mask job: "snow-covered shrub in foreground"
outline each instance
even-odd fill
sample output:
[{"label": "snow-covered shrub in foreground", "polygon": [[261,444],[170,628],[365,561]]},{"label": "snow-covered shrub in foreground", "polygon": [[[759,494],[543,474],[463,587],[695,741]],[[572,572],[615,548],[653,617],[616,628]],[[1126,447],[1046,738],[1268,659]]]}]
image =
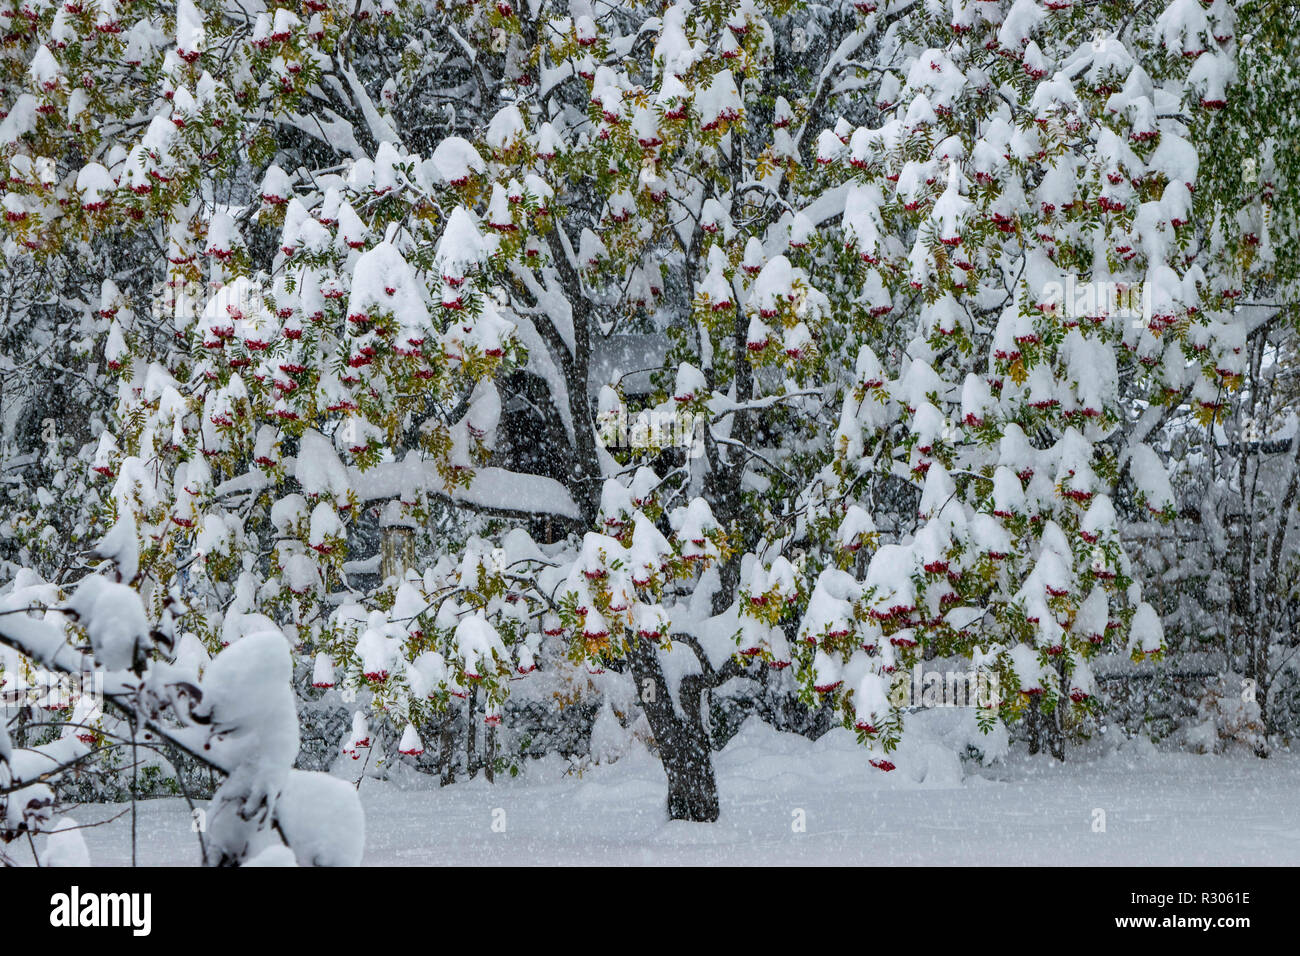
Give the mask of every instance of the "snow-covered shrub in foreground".
[{"label": "snow-covered shrub in foreground", "polygon": [[[56,818],[55,791],[59,775],[89,764],[116,747],[181,750],[225,776],[207,812],[205,852],[210,865],[237,865],[259,857],[275,846],[290,851],[286,859],[305,865],[359,865],[364,841],[364,824],[356,792],[341,780],[291,769],[298,750],[298,727],[291,681],[291,647],[274,624],[252,632],[215,656],[200,679],[174,662],[170,616],[150,627],[137,591],[105,574],[94,573],[82,578],[64,601],[58,588],[27,576],[0,595],[0,642],[51,671],[102,678],[104,712],[94,724],[73,717],[57,740],[31,747],[14,747],[4,724],[0,724],[0,837],[5,843],[49,833],[41,864],[86,862],[84,842],[68,819]],[[134,532],[126,549],[118,555],[118,568],[134,568]]]}]

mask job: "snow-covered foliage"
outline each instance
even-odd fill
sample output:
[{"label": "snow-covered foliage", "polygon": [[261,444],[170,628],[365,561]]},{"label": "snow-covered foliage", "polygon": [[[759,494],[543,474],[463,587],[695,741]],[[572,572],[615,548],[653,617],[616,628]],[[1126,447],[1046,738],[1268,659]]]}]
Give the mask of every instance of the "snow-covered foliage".
[{"label": "snow-covered foliage", "polygon": [[[511,719],[510,701],[566,699],[562,681],[623,686],[594,716],[593,755],[606,760],[642,715],[668,775],[671,816],[705,821],[719,814],[710,758],[718,700],[789,698],[853,730],[884,772],[906,726],[895,680],[919,662],[959,658],[1003,690],[977,710],[984,732],[1023,734],[1058,756],[1104,714],[1099,662],[1158,663],[1170,647],[1129,529],[1175,518],[1181,503],[1165,440],[1171,427],[1221,429],[1249,372],[1253,319],[1242,311],[1241,236],[1257,215],[1201,188],[1199,131],[1232,101],[1237,57],[1233,6],[1176,0],[1109,22],[1103,7],[1031,0],[793,4],[781,0],[631,5],[315,1],[238,15],[218,4],[20,7],[14,0],[0,141],[7,167],[3,252],[10,314],[82,360],[93,388],[73,387],[85,421],[30,454],[44,497],[0,517],[9,564],[41,572],[43,627],[74,617],[142,721],[161,721],[167,670],[192,653],[182,725],[225,735],[210,855],[240,861],[265,851],[273,818],[301,863],[352,859],[361,822],[325,779],[288,773],[299,741],[293,700],[355,699],[338,751],[366,766],[419,761],[460,714],[470,743]],[[76,551],[110,528],[119,580],[87,578]],[[338,810],[330,822],[276,809],[286,795]],[[645,438],[636,422],[678,425],[673,441]],[[627,440],[603,441],[620,420],[634,423]],[[33,368],[26,345],[0,360]],[[9,415],[40,421],[36,398]],[[1295,495],[1282,501],[1284,539]]]},{"label": "snow-covered foliage", "polygon": [[[0,723],[0,841],[48,834],[43,864],[85,865],[85,845],[70,819],[58,816],[55,784],[93,757],[120,747],[189,754],[225,777],[213,798],[199,842],[208,863],[216,865],[240,865],[277,846],[304,865],[358,865],[365,835],[357,795],[346,783],[292,769],[299,750],[298,722],[290,680],[293,654],[286,638],[269,619],[211,660],[198,680],[184,664],[150,657],[153,650],[166,657],[175,640],[173,595],[166,596],[161,620],[150,626],[139,593],[117,580],[135,555],[114,554],[110,572],[85,575],[68,594],[25,571],[0,596],[0,641],[46,671],[74,679],[82,692],[58,734],[44,743],[16,746]],[[52,709],[66,705],[50,696]],[[25,737],[38,728],[21,726]]]}]

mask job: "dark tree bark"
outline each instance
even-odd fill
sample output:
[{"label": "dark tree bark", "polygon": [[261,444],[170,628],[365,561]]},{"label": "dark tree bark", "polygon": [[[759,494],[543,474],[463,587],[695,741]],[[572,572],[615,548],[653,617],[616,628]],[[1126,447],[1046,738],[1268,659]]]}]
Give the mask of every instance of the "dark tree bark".
[{"label": "dark tree bark", "polygon": [[699,644],[688,635],[676,634],[672,640],[692,647],[701,663],[702,673],[685,677],[679,686],[680,712],[674,705],[653,643],[640,637],[633,640],[629,649],[629,659],[643,707],[655,739],[668,781],[668,815],[670,819],[697,822],[716,822],[720,813],[716,778],[712,762],[712,741],[704,720],[705,704],[711,691],[732,678],[745,674],[745,666],[732,657],[720,668],[712,667]]},{"label": "dark tree bark", "polygon": [[1065,760],[1065,736],[1064,717],[1065,703],[1069,697],[1069,680],[1065,674],[1063,662],[1058,661],[1056,665],[1058,699],[1047,722],[1047,740],[1049,749],[1053,757],[1062,762]]},{"label": "dark tree bark", "polygon": [[477,771],[476,756],[476,729],[475,715],[477,700],[477,686],[471,686],[467,703],[466,755],[466,774],[472,780]]},{"label": "dark tree bark", "polygon": [[[638,637],[632,641],[629,658],[643,707],[655,739],[668,781],[668,814],[670,819],[712,823],[718,819],[720,811],[715,777],[712,765],[710,741],[700,713],[698,688],[694,707],[686,707],[686,714],[677,714],[655,648],[647,639]],[[684,707],[690,690],[684,680],[681,691]]]},{"label": "dark tree bark", "polygon": [[441,744],[440,751],[441,785],[446,786],[455,782],[454,725],[453,715],[449,713],[444,719],[439,734]]},{"label": "dark tree bark", "polygon": [[664,768],[669,780],[668,813],[670,819],[694,822],[716,822],[720,814],[719,798],[706,735],[693,736],[671,755],[664,751]]},{"label": "dark tree bark", "polygon": [[1026,718],[1029,736],[1028,743],[1028,751],[1030,755],[1037,755],[1041,750],[1041,712],[1038,697],[1034,696],[1031,700]]}]

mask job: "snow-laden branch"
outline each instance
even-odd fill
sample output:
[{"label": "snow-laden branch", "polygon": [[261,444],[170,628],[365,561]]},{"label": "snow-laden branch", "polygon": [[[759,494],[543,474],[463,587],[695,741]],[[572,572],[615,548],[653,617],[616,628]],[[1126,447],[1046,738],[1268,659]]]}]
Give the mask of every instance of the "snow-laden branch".
[{"label": "snow-laden branch", "polygon": [[356,472],[356,490],[363,501],[383,500],[421,491],[444,497],[454,503],[485,512],[504,515],[548,515],[576,519],[580,517],[580,510],[563,484],[548,477],[521,473],[497,467],[475,468],[469,486],[446,491],[445,481],[432,460],[409,456],[402,461],[382,463],[362,473]]},{"label": "snow-laden branch", "polygon": [[[446,480],[438,470],[436,461],[411,454],[401,461],[384,462],[363,471],[355,466],[346,466],[351,486],[362,502],[382,501],[420,493],[429,494],[481,512],[502,515],[547,515],[575,519],[580,518],[580,510],[563,484],[548,477],[517,472],[494,466],[475,468],[469,487],[447,488]],[[251,471],[215,486],[214,497],[218,500],[261,491],[271,487],[271,480],[262,473]],[[296,464],[296,458],[286,457],[283,464],[292,472]]]},{"label": "snow-laden branch", "polygon": [[389,142],[401,145],[401,139],[391,125],[378,111],[361,81],[353,70],[340,62],[339,70],[347,81],[354,101],[366,122],[371,135],[376,143]]}]

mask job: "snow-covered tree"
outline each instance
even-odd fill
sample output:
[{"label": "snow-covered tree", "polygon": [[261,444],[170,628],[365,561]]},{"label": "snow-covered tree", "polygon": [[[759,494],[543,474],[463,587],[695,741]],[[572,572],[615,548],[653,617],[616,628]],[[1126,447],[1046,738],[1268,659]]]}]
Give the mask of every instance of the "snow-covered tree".
[{"label": "snow-covered tree", "polygon": [[[5,193],[7,256],[69,267],[98,236],[153,245],[132,288],[169,290],[151,303],[113,276],[84,314],[117,384],[113,426],[82,451],[104,506],[85,518],[139,529],[138,590],[153,621],[175,592],[177,631],[221,656],[274,627],[298,650],[297,685],[363,687],[368,709],[413,756],[434,713],[456,706],[494,725],[513,683],[539,679],[565,659],[629,672],[667,775],[672,818],[716,819],[710,700],[725,687],[752,696],[782,688],[854,727],[882,770],[908,722],[892,682],[918,660],[965,657],[1004,689],[980,723],[1025,724],[1032,744],[1064,757],[1066,739],[1097,713],[1096,657],[1158,658],[1164,631],[1121,540],[1127,520],[1174,513],[1173,486],[1152,442],[1183,407],[1213,428],[1245,374],[1243,315],[1224,251],[1239,241],[1236,221],[1200,222],[1196,128],[1228,102],[1236,55],[1232,6],[1177,0],[1162,8],[1012,0],[622,5],[307,1],[246,14],[188,0],[168,10],[100,4],[13,8],[24,52],[0,135],[12,171]],[[362,552],[389,528],[423,528],[422,542],[372,588]],[[609,359],[632,332],[644,337],[640,355]],[[344,750],[373,743],[361,713]],[[667,419],[683,441],[667,442],[650,426]]]},{"label": "snow-covered tree", "polygon": [[[1295,621],[1296,526],[1299,519],[1295,368],[1297,323],[1295,258],[1288,254],[1297,234],[1297,174],[1293,108],[1297,80],[1285,64],[1295,57],[1296,40],[1286,25],[1296,11],[1288,5],[1245,3],[1234,5],[1239,37],[1234,76],[1221,108],[1192,115],[1191,127],[1204,170],[1195,205],[1205,273],[1232,296],[1231,327],[1232,356],[1213,363],[1224,382],[1227,407],[1212,429],[1199,428],[1196,422],[1172,420],[1166,436],[1170,468],[1181,503],[1177,545],[1152,564],[1150,579],[1160,579],[1166,618],[1185,651],[1211,654],[1222,670],[1231,716],[1216,704],[1222,737],[1243,737],[1260,753],[1269,751],[1268,736],[1290,734],[1297,713]],[[1213,358],[1212,343],[1194,335],[1187,345],[1198,355]]]}]

